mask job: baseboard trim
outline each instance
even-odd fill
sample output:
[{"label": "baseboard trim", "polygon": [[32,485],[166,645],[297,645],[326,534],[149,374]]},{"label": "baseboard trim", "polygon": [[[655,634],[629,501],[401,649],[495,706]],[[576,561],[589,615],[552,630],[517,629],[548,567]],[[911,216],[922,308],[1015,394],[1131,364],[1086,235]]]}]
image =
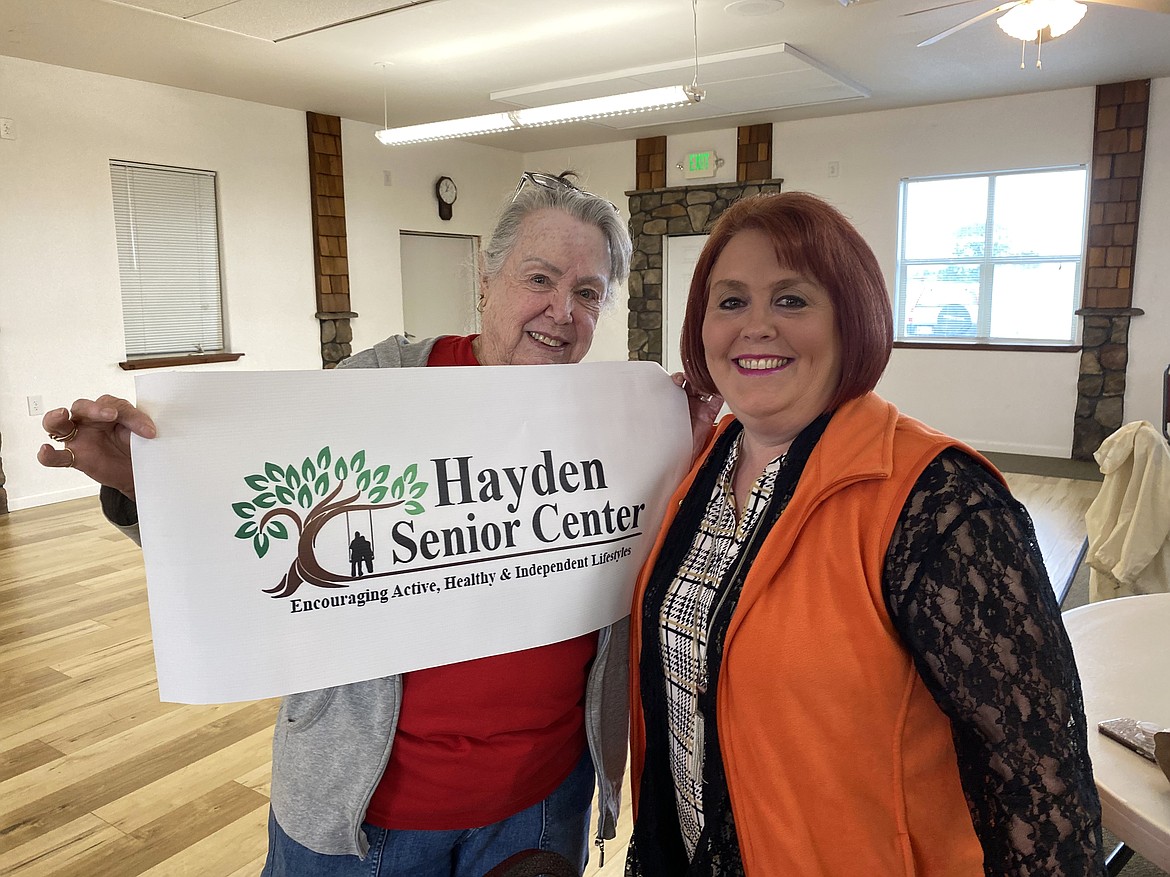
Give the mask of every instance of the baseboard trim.
[{"label": "baseboard trim", "polygon": [[1008,453],[986,450],[980,451],[1003,472],[1021,474],[1028,474],[1091,481],[1102,481],[1103,477],[1095,463],[1065,458]]},{"label": "baseboard trim", "polygon": [[16,498],[9,495],[8,507],[10,512],[14,511],[42,506],[97,495],[98,491],[98,485],[92,485]]}]

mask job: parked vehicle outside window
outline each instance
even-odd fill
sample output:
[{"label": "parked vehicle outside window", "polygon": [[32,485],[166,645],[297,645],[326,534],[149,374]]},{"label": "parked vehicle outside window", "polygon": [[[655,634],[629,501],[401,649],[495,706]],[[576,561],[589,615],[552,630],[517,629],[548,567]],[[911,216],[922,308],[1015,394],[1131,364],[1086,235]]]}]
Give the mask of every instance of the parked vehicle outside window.
[{"label": "parked vehicle outside window", "polygon": [[977,335],[976,319],[978,310],[975,297],[968,292],[947,288],[927,287],[918,297],[907,311],[906,322],[906,334],[917,336],[967,337]]}]

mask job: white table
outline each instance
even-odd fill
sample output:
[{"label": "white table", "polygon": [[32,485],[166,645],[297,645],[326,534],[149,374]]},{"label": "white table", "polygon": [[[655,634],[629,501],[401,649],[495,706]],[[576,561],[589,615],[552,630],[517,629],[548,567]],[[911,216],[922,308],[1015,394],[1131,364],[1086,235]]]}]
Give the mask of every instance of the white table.
[{"label": "white table", "polygon": [[1170,782],[1156,765],[1098,732],[1097,723],[1108,718],[1131,717],[1170,728],[1170,594],[1116,598],[1066,611],[1064,621],[1073,646],[1082,683],[1088,727],[1089,749],[1102,805],[1103,824],[1125,844],[1163,870],[1170,871]]}]

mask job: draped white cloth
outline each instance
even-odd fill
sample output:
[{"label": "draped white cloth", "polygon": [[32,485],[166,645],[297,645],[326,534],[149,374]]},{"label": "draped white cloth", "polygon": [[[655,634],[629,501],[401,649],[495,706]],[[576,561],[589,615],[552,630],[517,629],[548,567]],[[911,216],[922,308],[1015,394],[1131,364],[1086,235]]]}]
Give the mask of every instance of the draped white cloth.
[{"label": "draped white cloth", "polygon": [[1170,447],[1160,432],[1148,421],[1135,421],[1125,425],[1104,440],[1094,455],[1105,478],[1100,491],[1086,513],[1088,540],[1087,561],[1090,565],[1090,600],[1170,591]]}]

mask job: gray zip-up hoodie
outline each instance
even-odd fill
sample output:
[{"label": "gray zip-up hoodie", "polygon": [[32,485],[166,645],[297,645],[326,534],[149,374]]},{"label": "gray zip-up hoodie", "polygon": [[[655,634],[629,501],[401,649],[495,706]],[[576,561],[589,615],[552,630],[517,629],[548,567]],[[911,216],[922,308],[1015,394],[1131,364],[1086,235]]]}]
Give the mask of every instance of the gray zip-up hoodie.
[{"label": "gray zip-up hoodie", "polygon": [[[402,693],[402,676],[389,676],[362,682],[286,696],[280,707],[273,739],[271,807],[282,829],[295,841],[321,854],[366,856],[369,844],[361,826],[371,797],[388,764],[397,727]],[[586,679],[585,730],[597,780],[597,845],[615,836],[628,742],[628,618],[599,632],[597,654]],[[392,368],[425,366],[436,338],[414,343],[401,336],[394,336],[339,363],[342,368]],[[125,497],[103,487],[103,505],[111,522],[137,541],[136,513],[127,510]]]}]

